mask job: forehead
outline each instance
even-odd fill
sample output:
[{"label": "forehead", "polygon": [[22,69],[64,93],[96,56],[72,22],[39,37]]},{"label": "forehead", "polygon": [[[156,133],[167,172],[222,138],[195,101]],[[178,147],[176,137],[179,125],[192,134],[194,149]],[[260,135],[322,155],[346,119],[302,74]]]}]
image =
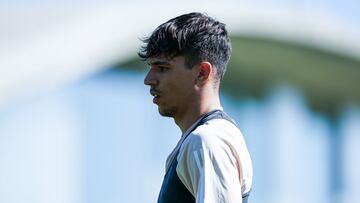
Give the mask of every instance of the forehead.
[{"label": "forehead", "polygon": [[147,61],[149,65],[171,65],[180,64],[184,64],[185,60],[186,59],[182,56],[169,57],[163,56],[159,56],[157,57],[153,57],[148,59]]}]

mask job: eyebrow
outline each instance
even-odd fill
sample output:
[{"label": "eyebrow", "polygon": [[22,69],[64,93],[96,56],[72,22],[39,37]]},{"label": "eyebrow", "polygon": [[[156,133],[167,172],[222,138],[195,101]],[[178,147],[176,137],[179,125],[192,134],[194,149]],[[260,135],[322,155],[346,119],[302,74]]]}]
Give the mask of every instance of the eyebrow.
[{"label": "eyebrow", "polygon": [[148,65],[165,65],[169,66],[172,65],[168,62],[162,61],[156,61],[152,62],[149,62]]}]

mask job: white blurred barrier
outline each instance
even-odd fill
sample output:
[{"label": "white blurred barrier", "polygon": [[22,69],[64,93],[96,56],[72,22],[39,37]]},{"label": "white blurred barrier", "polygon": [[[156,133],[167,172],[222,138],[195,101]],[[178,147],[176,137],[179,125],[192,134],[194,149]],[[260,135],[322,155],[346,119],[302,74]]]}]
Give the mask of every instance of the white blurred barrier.
[{"label": "white blurred barrier", "polygon": [[69,9],[54,6],[30,8],[23,7],[10,9],[0,8],[0,44],[0,108],[17,98],[22,97],[63,84],[70,82],[105,68],[114,63],[124,60],[130,56],[134,56],[140,44],[139,38],[146,36],[154,27],[168,19],[177,15],[193,11],[206,12],[227,24],[232,34],[243,33],[266,36],[304,43],[330,50],[360,57],[360,32],[357,26],[345,23],[338,18],[323,11],[318,6],[311,9],[302,9],[296,6],[281,6],[259,3],[240,2],[228,0],[220,3],[200,1],[182,1],[178,3],[163,1],[144,2],[140,1],[122,3],[92,4],[83,8],[79,6]]}]

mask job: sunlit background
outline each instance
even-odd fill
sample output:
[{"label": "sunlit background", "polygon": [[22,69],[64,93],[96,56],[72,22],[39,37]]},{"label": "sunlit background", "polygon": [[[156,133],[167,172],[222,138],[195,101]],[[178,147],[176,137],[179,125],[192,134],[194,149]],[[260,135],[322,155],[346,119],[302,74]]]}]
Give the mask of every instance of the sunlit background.
[{"label": "sunlit background", "polygon": [[124,1],[96,0],[60,1],[15,0],[0,2],[0,203],[81,203],[156,202],[165,168],[165,159],[182,134],[171,119],[159,116],[148,90],[142,83],[147,69],[135,56],[141,44],[139,39],[145,37],[159,24],[175,16],[193,11],[205,12],[226,24],[232,37],[233,53],[222,87],[222,103],[224,108],[239,124],[247,142],[254,166],[254,181],[250,202],[257,203],[349,203],[360,202],[360,72],[360,3],[349,0],[324,0],[302,1],[285,0],[219,1]]}]

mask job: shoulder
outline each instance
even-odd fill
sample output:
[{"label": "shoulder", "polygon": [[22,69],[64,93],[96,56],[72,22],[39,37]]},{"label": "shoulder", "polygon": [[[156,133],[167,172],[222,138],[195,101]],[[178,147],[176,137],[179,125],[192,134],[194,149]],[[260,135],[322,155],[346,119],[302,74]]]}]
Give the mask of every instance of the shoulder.
[{"label": "shoulder", "polygon": [[[197,127],[184,141],[180,149],[177,159],[179,164],[177,170],[178,173],[182,180],[187,179],[183,177],[199,177],[200,171],[207,171],[208,174],[216,174],[215,178],[225,177],[220,174],[227,174],[231,179],[238,180],[238,169],[241,171],[242,192],[246,192],[250,190],[252,182],[252,165],[249,153],[241,131],[232,123],[223,119],[213,119]],[[224,183],[228,181],[232,182],[232,180],[224,178],[226,179],[216,180],[215,182],[220,181]],[[235,175],[237,178],[233,178]]]},{"label": "shoulder", "polygon": [[213,119],[197,127],[185,140],[183,144],[184,147],[190,147],[194,149],[204,147],[214,147],[219,146],[219,143],[226,143],[243,144],[244,142],[243,136],[240,130],[232,123],[226,120],[222,119]]},{"label": "shoulder", "polygon": [[196,152],[206,153],[206,154],[210,155],[222,153],[230,153],[233,146],[236,148],[246,148],[244,140],[242,135],[239,129],[232,123],[226,120],[222,119],[213,119],[199,126],[191,133],[188,136],[184,141],[180,149],[180,152],[178,158],[184,158],[184,154],[187,157],[192,156]]}]

